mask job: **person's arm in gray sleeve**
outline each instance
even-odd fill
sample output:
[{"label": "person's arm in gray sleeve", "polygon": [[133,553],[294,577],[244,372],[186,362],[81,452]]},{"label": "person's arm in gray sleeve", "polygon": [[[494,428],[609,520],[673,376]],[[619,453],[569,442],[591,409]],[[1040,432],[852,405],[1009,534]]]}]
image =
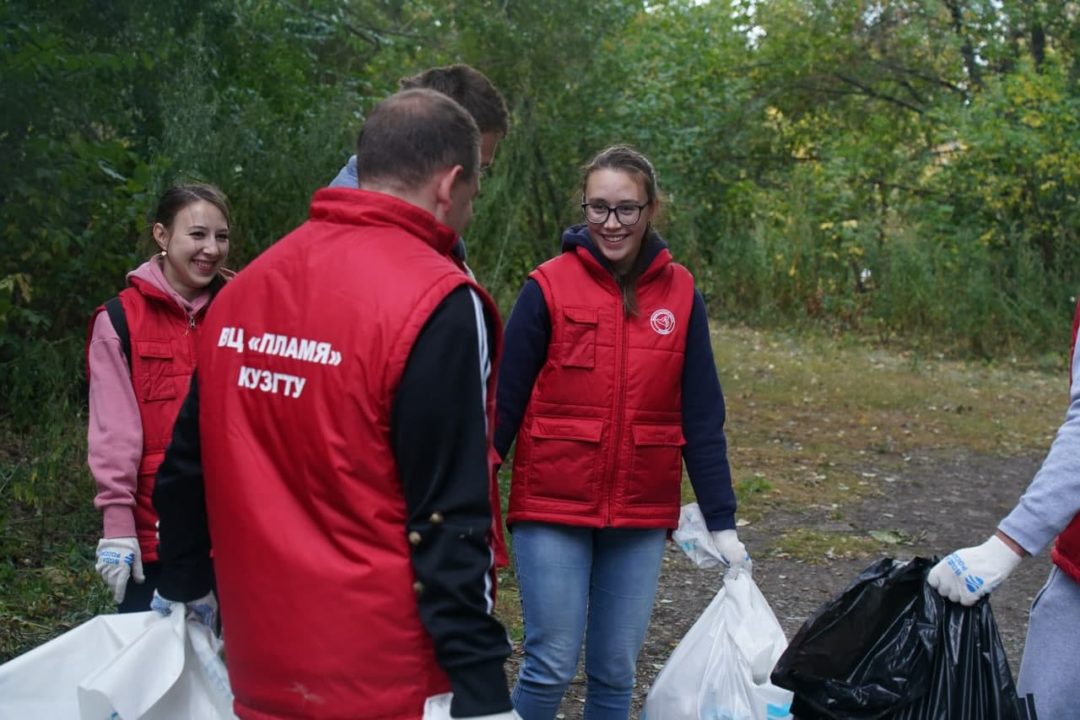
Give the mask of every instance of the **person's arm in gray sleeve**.
[{"label": "person's arm in gray sleeve", "polygon": [[1017,505],[1000,523],[995,533],[983,544],[954,551],[932,568],[926,581],[946,598],[970,606],[1000,585],[1026,556],[1040,553],[1068,524],[1080,510],[1080,364],[1077,360],[1078,344],[1072,359],[1072,378],[1069,407],[1046,458]]},{"label": "person's arm in gray sleeve", "polygon": [[1032,556],[1041,553],[1080,511],[1080,362],[1074,349],[1069,406],[1063,423],[1059,428],[1047,456],[1017,505],[999,525],[999,529]]}]

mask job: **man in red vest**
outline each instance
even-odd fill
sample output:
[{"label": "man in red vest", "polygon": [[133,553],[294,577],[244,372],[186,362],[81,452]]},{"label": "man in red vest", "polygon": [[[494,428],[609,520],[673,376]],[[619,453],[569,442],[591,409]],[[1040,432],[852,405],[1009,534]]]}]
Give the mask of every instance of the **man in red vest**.
[{"label": "man in red vest", "polygon": [[1032,694],[1039,718],[1078,718],[1076,688],[1080,686],[1080,509],[1080,364],[1077,357],[1076,335],[1080,319],[1080,303],[1073,326],[1070,405],[1044,462],[1014,509],[999,524],[995,533],[981,545],[957,550],[938,563],[928,575],[928,583],[951,600],[970,606],[997,587],[1026,556],[1038,554],[1054,541],[1051,557],[1054,563],[1048,581],[1036,597],[1030,612],[1028,631],[1018,679],[1018,690],[1021,696]]},{"label": "man in red vest", "polygon": [[315,192],[308,220],[253,261],[217,299],[206,320],[196,375],[157,480],[154,501],[161,519],[162,598],[185,603],[204,596],[216,575],[235,710],[241,718],[422,718],[427,699],[452,692],[451,716],[512,718],[503,665],[510,648],[504,629],[492,615],[492,509],[489,489],[494,380],[501,326],[493,301],[455,262],[450,252],[471,217],[480,171],[480,133],[472,117],[452,99],[432,90],[411,88],[382,101],[369,115],[358,143],[358,160],[364,170],[359,189],[329,188]]}]

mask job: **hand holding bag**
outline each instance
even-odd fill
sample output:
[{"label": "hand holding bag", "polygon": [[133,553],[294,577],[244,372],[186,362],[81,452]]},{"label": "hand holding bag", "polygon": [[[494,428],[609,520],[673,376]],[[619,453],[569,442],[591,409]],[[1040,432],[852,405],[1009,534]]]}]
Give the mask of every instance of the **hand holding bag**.
[{"label": "hand holding bag", "polygon": [[1034,707],[1018,696],[987,598],[968,608],[947,600],[925,582],[934,560],[919,557],[904,563],[886,557],[866,568],[844,592],[818,609],[798,631],[772,673],[773,682],[796,692],[792,710],[802,720],[1035,720]]},{"label": "hand holding bag", "polygon": [[[773,685],[770,680],[771,669],[786,647],[786,638],[767,602],[748,572],[725,580],[723,586],[671,655],[649,691],[642,720],[785,720],[791,717],[789,709],[793,693]],[[696,503],[683,507],[679,528],[674,534],[675,541],[700,567],[715,567],[719,564],[707,529]]]}]

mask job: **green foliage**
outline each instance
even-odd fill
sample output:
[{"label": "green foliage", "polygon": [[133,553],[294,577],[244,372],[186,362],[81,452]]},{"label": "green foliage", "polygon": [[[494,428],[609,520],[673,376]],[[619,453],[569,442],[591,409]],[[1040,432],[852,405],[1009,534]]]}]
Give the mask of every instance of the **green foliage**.
[{"label": "green foliage", "polygon": [[109,601],[93,567],[93,552],[101,525],[100,515],[93,507],[93,483],[85,469],[86,447],[86,419],[79,393],[73,390],[72,378],[78,378],[81,340],[42,342],[24,349],[25,354],[4,370],[12,411],[0,420],[0,588],[0,662],[34,646],[96,614],[109,611]]},{"label": "green foliage", "polygon": [[[233,264],[240,266],[304,218],[308,197],[345,161],[367,106],[395,88],[397,78],[433,64],[466,60],[488,73],[508,98],[514,117],[469,235],[473,265],[506,305],[530,268],[556,251],[561,228],[576,220],[578,169],[591,154],[612,142],[631,142],[653,157],[669,199],[661,228],[678,258],[694,268],[712,307],[722,316],[929,334],[955,347],[992,349],[970,333],[1004,336],[1011,347],[1041,350],[1046,327],[1069,303],[1077,223],[1077,3],[1060,0],[1006,7],[981,1],[911,0],[884,4],[819,0],[712,2],[501,3],[485,0],[452,4],[363,2],[197,2],[166,8],[134,2],[47,6],[16,0],[0,8],[0,39],[7,50],[1,82],[8,108],[0,127],[6,174],[0,181],[0,360],[15,358],[23,343],[80,334],[89,309],[112,294],[145,251],[147,217],[160,190],[176,180],[201,179],[221,185],[232,201],[236,226]],[[980,308],[1003,294],[993,329],[980,330],[985,316],[964,316],[956,307]],[[949,263],[985,269],[963,284],[949,280]],[[924,289],[902,286],[917,277],[937,284]],[[973,295],[946,301],[958,288]]]},{"label": "green foliage", "polygon": [[0,508],[0,521],[24,522],[33,517],[39,519],[31,526],[36,533],[33,537],[4,535],[6,542],[27,541],[30,546],[41,547],[50,541],[50,534],[63,528],[63,517],[92,500],[91,485],[83,468],[86,455],[86,421],[81,398],[70,379],[78,376],[77,363],[81,356],[73,351],[74,341],[43,342],[25,349],[26,354],[4,370],[10,384],[5,390],[14,410],[0,421],[0,491],[6,503]]}]

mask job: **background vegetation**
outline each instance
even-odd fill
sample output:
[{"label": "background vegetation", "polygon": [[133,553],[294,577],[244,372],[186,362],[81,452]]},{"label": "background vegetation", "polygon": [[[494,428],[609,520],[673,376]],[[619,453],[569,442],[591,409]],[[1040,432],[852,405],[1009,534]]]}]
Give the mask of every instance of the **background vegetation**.
[{"label": "background vegetation", "polygon": [[82,351],[89,311],[121,287],[124,274],[145,256],[146,219],[160,190],[177,180],[200,179],[220,185],[232,199],[237,267],[304,219],[311,192],[329,181],[348,155],[367,108],[394,89],[398,78],[435,64],[467,62],[485,71],[506,94],[514,119],[468,233],[470,262],[506,310],[528,269],[557,251],[560,228],[574,221],[578,168],[593,152],[614,141],[632,142],[654,159],[669,198],[663,232],[706,294],[714,322],[809,327],[902,345],[922,356],[957,355],[989,362],[1018,355],[1061,365],[1080,267],[1080,3],[1075,0],[728,0],[724,1],[542,0],[198,0],[169,4],[124,0],[2,1],[0,9],[0,286],[0,634],[0,659],[105,606],[89,560],[99,528],[85,458],[85,402]]}]

